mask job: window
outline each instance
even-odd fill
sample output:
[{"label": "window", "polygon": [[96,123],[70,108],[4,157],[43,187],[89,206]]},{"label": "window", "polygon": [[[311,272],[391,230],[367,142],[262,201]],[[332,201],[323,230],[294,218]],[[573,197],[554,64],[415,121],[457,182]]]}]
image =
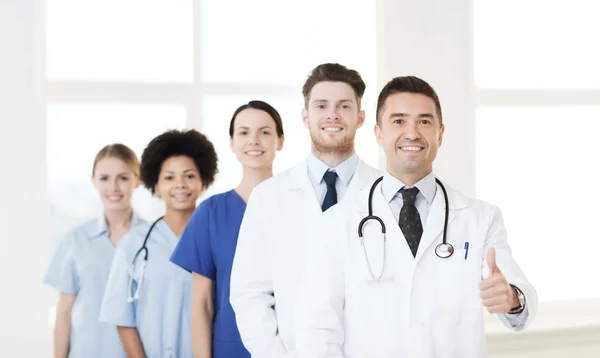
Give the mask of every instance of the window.
[{"label": "window", "polygon": [[193,75],[193,62],[192,1],[186,0],[46,0],[46,57],[48,78],[54,80],[149,82],[180,82],[191,83]]},{"label": "window", "polygon": [[[241,167],[229,149],[228,125],[234,109],[252,99],[262,99],[276,107],[283,116],[286,139],[283,151],[278,153],[274,169],[276,173],[288,168],[306,157],[310,147],[310,139],[301,119],[302,101],[301,86],[311,69],[321,62],[338,62],[358,70],[369,85],[364,100],[367,112],[367,121],[357,134],[357,151],[365,161],[374,166],[378,165],[379,151],[372,134],[375,121],[376,80],[375,1],[358,1],[349,6],[346,0],[310,1],[230,0],[109,0],[100,2],[88,0],[46,0],[46,60],[48,111],[48,182],[52,205],[51,212],[54,237],[76,224],[97,215],[101,208],[90,182],[90,167],[96,152],[107,143],[119,141],[133,148],[139,156],[150,139],[169,128],[193,127],[203,131],[215,144],[219,157],[220,174],[204,197],[233,188],[240,181]],[[162,210],[162,204],[140,188],[134,198],[134,207],[150,221]]]},{"label": "window", "polygon": [[[302,82],[311,65],[305,51],[309,47],[303,30],[308,11],[303,1],[286,1],[270,0],[236,1],[226,0],[224,1],[202,1],[200,16],[201,32],[201,75],[204,81],[211,83],[228,83],[266,85],[297,85]],[[291,16],[276,16],[285,13],[295,15]],[[256,11],[259,9],[268,9],[268,11]]]},{"label": "window", "polygon": [[[98,215],[102,210],[101,202],[91,183],[91,174],[94,157],[101,148],[110,143],[123,143],[130,147],[140,158],[143,150],[148,142],[157,135],[169,129],[183,129],[186,125],[186,112],[184,106],[172,105],[64,104],[48,104],[47,109],[47,162],[48,190],[51,208],[51,220],[52,230],[56,240],[60,240],[60,236],[74,226]],[[133,199],[134,210],[142,217],[150,220],[160,215],[163,211],[163,205],[161,201],[152,197],[149,191],[141,187],[136,190]]]},{"label": "window", "polygon": [[600,9],[599,3],[588,1],[551,2],[535,0],[515,1],[496,1],[474,0],[474,57],[477,110],[476,115],[476,179],[478,196],[500,207],[503,212],[513,253],[537,289],[541,302],[600,298],[600,286],[588,284],[597,280],[597,270],[589,270],[595,258],[593,249],[598,240],[594,224],[598,211],[595,204],[600,197],[594,189],[599,168],[595,135],[600,128],[600,108],[596,99],[600,89],[600,76],[597,70],[600,52],[592,37],[600,28],[594,17]]},{"label": "window", "polygon": [[[600,199],[600,193],[594,189],[597,185],[597,175],[600,171],[600,162],[595,159],[597,151],[596,137],[600,129],[600,107],[482,107],[476,113],[476,159],[478,194],[480,198],[499,206],[503,213],[510,243],[516,259],[534,284],[542,300],[559,300],[600,297],[600,286],[588,284],[597,280],[597,271],[589,269],[591,263],[595,261],[596,253],[592,248],[597,245],[596,224],[598,213],[594,206]],[[566,272],[576,273],[578,279],[573,281],[573,275]]]},{"label": "window", "polygon": [[600,23],[595,19],[600,9],[600,3],[586,0],[556,1],[530,0],[510,0],[502,1],[474,0],[475,81],[477,86],[482,88],[525,89],[535,90],[557,88],[584,89],[600,89],[600,73],[597,69],[597,65],[600,61],[600,47],[593,45],[595,42],[592,36],[600,31]]},{"label": "window", "polygon": [[225,83],[294,86],[300,94],[300,87],[311,69],[321,62],[339,62],[351,68],[356,68],[369,83],[375,83],[376,76],[375,23],[375,2],[371,0],[349,3],[343,0],[305,1],[256,0],[252,1],[234,0],[202,1],[200,14],[201,34],[201,78],[207,83]]}]

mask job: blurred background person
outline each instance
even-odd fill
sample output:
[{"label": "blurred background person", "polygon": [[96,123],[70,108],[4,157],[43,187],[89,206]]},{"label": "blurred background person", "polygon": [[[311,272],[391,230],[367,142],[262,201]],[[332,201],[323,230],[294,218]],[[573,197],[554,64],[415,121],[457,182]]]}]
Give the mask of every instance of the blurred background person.
[{"label": "blurred background person", "polygon": [[116,329],[113,325],[98,322],[102,299],[116,245],[125,234],[138,224],[142,222],[133,211],[131,202],[133,192],[139,186],[140,166],[137,156],[131,149],[122,144],[111,144],[101,149],[97,154],[93,164],[92,175],[92,182],[103,204],[104,210],[102,215],[71,230],[61,242],[55,253],[45,278],[45,282],[60,291],[54,331],[54,358],[70,357],[126,357]]},{"label": "blurred background person", "polygon": [[190,322],[191,312],[191,276],[168,260],[195,209],[198,198],[213,182],[217,171],[217,156],[212,143],[202,134],[194,130],[170,130],[154,138],[143,151],[141,163],[141,179],[145,187],[165,202],[165,215],[154,222],[141,225],[125,237],[115,254],[100,314],[100,320],[117,326],[125,350],[129,358],[145,357],[152,358],[175,357],[193,357]]}]

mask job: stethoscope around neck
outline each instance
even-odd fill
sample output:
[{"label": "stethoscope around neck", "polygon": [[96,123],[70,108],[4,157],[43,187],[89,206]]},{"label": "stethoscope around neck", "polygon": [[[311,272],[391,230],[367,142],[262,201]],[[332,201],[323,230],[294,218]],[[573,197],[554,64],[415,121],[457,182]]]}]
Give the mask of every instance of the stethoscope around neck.
[{"label": "stethoscope around neck", "polygon": [[[164,216],[154,221],[150,227],[146,235],[142,246],[136,253],[132,261],[132,271],[130,276],[128,294],[127,302],[130,303],[139,299],[139,294],[140,288],[142,284],[144,276],[146,264],[148,259],[148,253],[147,243],[150,236],[156,224],[164,218]],[[140,276],[138,279],[137,287],[134,293],[132,293],[134,276],[136,267],[136,260],[143,252],[143,255],[140,270]]]},{"label": "stethoscope around neck", "polygon": [[[376,281],[380,281],[383,276],[385,268],[386,248],[386,228],[385,224],[381,218],[373,214],[373,198],[374,192],[378,184],[383,180],[383,175],[373,183],[370,189],[368,200],[368,215],[361,220],[358,226],[358,233],[368,267],[372,278]],[[363,227],[370,219],[379,222],[383,236],[383,263],[380,275],[377,278],[373,273],[366,249],[364,244]],[[449,215],[449,205],[448,196],[445,187],[439,179],[435,178],[436,183],[440,186],[443,192],[445,204],[445,216],[442,243],[438,244],[435,249],[435,253],[438,257],[443,259],[448,258],[454,253],[454,248],[451,244],[447,243],[447,230]]]}]

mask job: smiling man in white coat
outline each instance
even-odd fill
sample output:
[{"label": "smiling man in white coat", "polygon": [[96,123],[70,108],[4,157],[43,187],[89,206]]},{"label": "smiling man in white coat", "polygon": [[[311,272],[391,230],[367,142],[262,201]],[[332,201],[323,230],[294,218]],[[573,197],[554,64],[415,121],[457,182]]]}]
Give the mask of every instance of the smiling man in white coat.
[{"label": "smiling man in white coat", "polygon": [[308,241],[316,236],[323,213],[347,202],[355,201],[361,189],[372,182],[380,173],[360,160],[354,150],[354,140],[357,129],[362,126],[366,114],[361,108],[361,101],[366,86],[358,72],[337,64],[321,64],[314,69],[303,86],[305,105],[302,114],[304,124],[308,128],[312,142],[312,149],[307,159],[296,166],[261,183],[253,190],[247,206],[240,230],[232,269],[230,300],[234,310],[242,341],[253,358],[281,358],[294,356],[298,301],[305,264],[305,256],[308,246]]},{"label": "smiling man in white coat", "polygon": [[[335,357],[358,358],[480,358],[486,356],[483,309],[497,315],[508,328],[517,331],[524,329],[534,317],[537,309],[537,293],[512,257],[502,217],[499,209],[485,202],[467,197],[438,181],[431,168],[445,131],[438,96],[429,84],[417,77],[396,77],[384,87],[378,98],[376,136],[386,155],[386,171],[383,177],[365,188],[354,204],[334,209],[324,214],[326,226],[312,243],[307,268],[297,339],[297,356],[303,358]],[[367,215],[369,219],[360,224]]]}]

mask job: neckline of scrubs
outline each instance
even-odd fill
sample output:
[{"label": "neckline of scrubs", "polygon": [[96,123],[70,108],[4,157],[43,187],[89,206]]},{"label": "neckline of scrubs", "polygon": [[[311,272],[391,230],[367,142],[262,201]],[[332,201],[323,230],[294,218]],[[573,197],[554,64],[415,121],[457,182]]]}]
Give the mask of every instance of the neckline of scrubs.
[{"label": "neckline of scrubs", "polygon": [[157,225],[163,227],[167,232],[165,233],[169,234],[166,236],[169,237],[174,238],[176,242],[178,242],[180,238],[180,236],[177,236],[175,233],[167,223],[164,219],[162,219],[161,219]]},{"label": "neckline of scrubs", "polygon": [[112,248],[114,250],[115,250],[122,238],[130,232],[138,225],[140,220],[135,211],[132,211],[129,229],[121,236],[117,242],[113,242],[110,238],[110,232],[108,222],[106,218],[106,214],[104,213],[100,216],[98,220],[98,224],[99,228],[98,233],[95,237],[100,237],[104,236],[104,238]]},{"label": "neckline of scrubs", "polygon": [[238,200],[242,202],[244,205],[245,206],[247,205],[246,201],[242,198],[240,194],[234,189],[231,190],[231,191],[234,195],[234,196],[238,198]]}]

